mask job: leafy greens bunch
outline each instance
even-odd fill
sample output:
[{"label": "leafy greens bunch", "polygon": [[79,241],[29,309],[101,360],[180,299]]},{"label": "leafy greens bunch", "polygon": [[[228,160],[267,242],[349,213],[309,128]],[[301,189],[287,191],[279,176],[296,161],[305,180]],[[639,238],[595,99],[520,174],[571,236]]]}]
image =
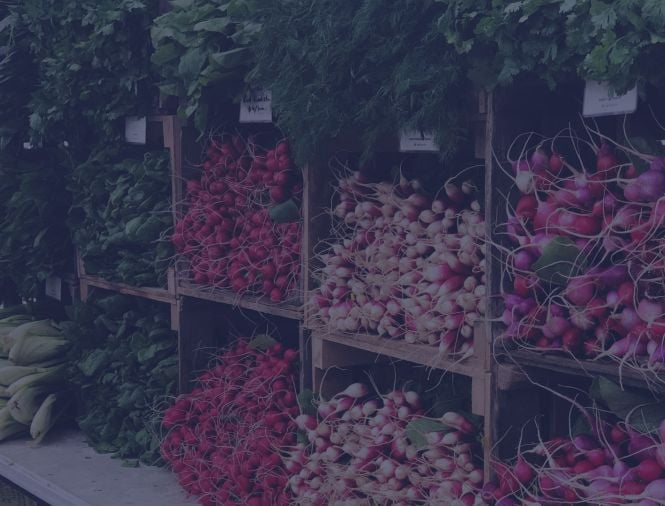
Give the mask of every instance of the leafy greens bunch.
[{"label": "leafy greens bunch", "polygon": [[159,447],[160,410],[176,392],[177,370],[176,338],[169,325],[169,315],[162,305],[121,295],[100,296],[95,291],[89,302],[71,308],[69,334],[74,341],[70,356],[69,380],[78,388],[80,412],[78,423],[91,445],[100,452],[111,453],[132,463],[160,464]]},{"label": "leafy greens bunch", "polygon": [[665,69],[660,65],[653,65],[665,58],[665,4],[660,0],[629,1],[591,0],[580,1],[570,0],[483,0],[435,0],[447,6],[446,11],[439,19],[439,25],[446,38],[467,61],[469,72],[475,82],[490,87],[509,84],[519,77],[545,80],[552,88],[565,80],[578,77],[608,82],[620,92],[639,82],[649,82],[662,85],[665,80]]},{"label": "leafy greens bunch", "polygon": [[248,81],[272,89],[273,109],[278,115],[278,124],[293,142],[297,158],[301,161],[313,153],[332,137],[361,137],[367,152],[386,136],[394,135],[401,127],[414,127],[435,131],[445,154],[451,154],[464,132],[470,91],[460,56],[447,45],[445,37],[438,28],[437,20],[446,10],[440,3],[409,0],[402,2],[386,2],[375,0],[343,2],[289,0],[284,2],[273,2],[261,9],[262,35],[254,47],[256,66],[248,77]]},{"label": "leafy greens bunch", "polygon": [[13,154],[19,149],[27,134],[29,113],[27,107],[33,89],[36,83],[36,66],[29,51],[27,31],[21,24],[15,7],[20,2],[5,0],[0,3],[0,150],[4,151],[10,149]]},{"label": "leafy greens bunch", "polygon": [[155,50],[152,60],[161,78],[160,89],[164,94],[180,97],[182,115],[193,118],[196,126],[201,133],[206,130],[209,107],[215,102],[232,101],[240,97],[245,87],[244,78],[252,63],[251,47],[260,34],[260,25],[253,18],[258,2],[254,0],[171,0],[172,10],[156,19],[151,30]]},{"label": "leafy greens bunch", "polygon": [[98,152],[74,170],[69,188],[75,198],[68,221],[74,241],[84,262],[86,273],[138,286],[166,286],[166,271],[173,253],[172,245],[168,239],[163,237],[173,225],[170,207],[170,164],[167,152],[144,152],[139,148],[126,147],[120,148],[111,147]]},{"label": "leafy greens bunch", "polygon": [[66,140],[72,149],[81,150],[86,154],[95,143],[119,138],[123,132],[123,116],[139,114],[152,105],[150,62],[151,46],[149,32],[150,25],[158,10],[158,0],[23,0],[15,7],[23,27],[29,33],[30,49],[39,66],[38,71],[39,87],[34,91],[30,105],[30,121],[33,143],[60,143]]},{"label": "leafy greens bunch", "polygon": [[62,275],[67,265],[67,260],[71,254],[71,245],[66,224],[67,213],[71,203],[71,196],[66,190],[66,172],[63,162],[58,160],[58,154],[52,151],[38,150],[23,153],[20,158],[4,154],[0,155],[0,272],[11,279],[17,285],[20,296],[35,297],[42,293],[44,280],[50,275]]}]

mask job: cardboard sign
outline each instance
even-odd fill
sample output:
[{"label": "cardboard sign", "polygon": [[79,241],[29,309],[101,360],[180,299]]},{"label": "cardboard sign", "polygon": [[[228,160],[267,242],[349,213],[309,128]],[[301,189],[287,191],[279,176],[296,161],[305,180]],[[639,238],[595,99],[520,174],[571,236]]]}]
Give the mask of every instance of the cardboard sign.
[{"label": "cardboard sign", "polygon": [[125,139],[127,143],[145,145],[147,142],[147,117],[125,117]]},{"label": "cardboard sign", "polygon": [[53,298],[59,301],[63,300],[62,299],[62,278],[55,276],[51,276],[46,279],[45,286],[45,294],[49,297]]},{"label": "cardboard sign", "polygon": [[434,134],[431,132],[427,132],[412,130],[402,131],[400,135],[399,152],[438,152],[439,148],[434,140]]},{"label": "cardboard sign", "polygon": [[256,89],[245,93],[240,105],[239,123],[272,123],[272,95],[270,90]]},{"label": "cardboard sign", "polygon": [[593,81],[587,81],[585,86],[583,108],[583,116],[588,117],[593,117],[614,115],[629,114],[634,113],[637,108],[637,87],[635,87],[623,95],[616,95],[610,91],[609,86],[605,83]]}]

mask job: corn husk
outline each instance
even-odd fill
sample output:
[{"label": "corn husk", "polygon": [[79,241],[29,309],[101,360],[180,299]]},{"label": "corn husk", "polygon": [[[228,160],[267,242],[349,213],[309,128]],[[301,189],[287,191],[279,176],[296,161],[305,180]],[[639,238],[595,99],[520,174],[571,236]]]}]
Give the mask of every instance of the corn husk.
[{"label": "corn husk", "polygon": [[70,343],[62,334],[59,330],[51,326],[48,319],[23,325],[15,330],[16,340],[9,353],[9,360],[16,365],[31,365],[40,362],[50,360],[63,355],[69,347]]},{"label": "corn husk", "polygon": [[0,441],[10,438],[14,436],[28,432],[28,428],[24,425],[15,421],[11,415],[8,407],[3,407],[0,411]]},{"label": "corn husk", "polygon": [[15,341],[15,334],[11,334],[16,328],[24,324],[34,321],[34,317],[27,315],[17,315],[9,317],[0,320],[0,356],[7,357],[11,348]]},{"label": "corn husk", "polygon": [[39,367],[31,366],[25,366],[7,365],[9,366],[0,367],[0,385],[7,387],[8,386],[25,376],[41,372],[44,372]]},{"label": "corn husk", "polygon": [[50,430],[68,409],[70,404],[70,399],[67,398],[67,392],[61,392],[48,395],[44,400],[32,419],[30,430],[31,437],[35,440],[35,444],[39,444]]},{"label": "corn husk", "polygon": [[10,399],[7,407],[13,419],[25,425],[30,425],[33,418],[44,400],[53,390],[52,385],[40,385],[42,386],[25,387],[17,391]]},{"label": "corn husk", "polygon": [[37,372],[21,377],[5,389],[12,396],[22,389],[27,387],[48,386],[53,390],[64,382],[65,368],[62,366],[56,366],[37,370]]}]

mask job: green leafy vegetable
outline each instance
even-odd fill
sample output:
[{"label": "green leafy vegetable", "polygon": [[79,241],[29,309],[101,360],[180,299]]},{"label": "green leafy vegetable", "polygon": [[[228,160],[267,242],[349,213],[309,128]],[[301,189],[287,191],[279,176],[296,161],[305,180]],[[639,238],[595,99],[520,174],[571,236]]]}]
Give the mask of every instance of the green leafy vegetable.
[{"label": "green leafy vegetable", "polygon": [[[91,445],[101,452],[111,453],[131,463],[142,462],[150,465],[161,464],[159,452],[159,410],[164,402],[175,394],[177,381],[177,339],[169,327],[169,316],[162,305],[121,295],[98,297],[94,291],[90,303],[76,305],[71,311],[74,321],[67,323],[66,331],[76,342],[70,353],[69,381],[78,387],[80,410],[78,422]],[[113,328],[116,332],[109,331],[109,321],[114,322]]]},{"label": "green leafy vegetable", "polygon": [[69,224],[74,240],[84,261],[86,273],[139,286],[166,286],[166,271],[173,253],[171,243],[164,235],[171,229],[169,159],[166,152],[144,153],[138,148],[125,147],[121,148],[108,148],[97,153],[75,169],[70,186],[75,203],[70,212]]},{"label": "green leafy vegetable", "polygon": [[259,35],[260,25],[249,18],[258,2],[250,0],[194,0],[185,2],[171,0],[172,10],[156,19],[151,31],[155,51],[152,57],[156,70],[161,75],[160,90],[165,94],[181,97],[180,113],[184,116],[193,117],[197,128],[202,132],[206,130],[209,106],[215,103],[228,102],[239,99],[245,89],[244,78],[252,63],[252,54],[249,47]]},{"label": "green leafy vegetable", "polygon": [[537,275],[544,281],[548,283],[565,286],[572,277],[576,276],[585,269],[585,259],[581,258],[581,252],[570,238],[562,237],[555,237],[544,247],[543,252],[537,261],[533,263],[533,268]]}]

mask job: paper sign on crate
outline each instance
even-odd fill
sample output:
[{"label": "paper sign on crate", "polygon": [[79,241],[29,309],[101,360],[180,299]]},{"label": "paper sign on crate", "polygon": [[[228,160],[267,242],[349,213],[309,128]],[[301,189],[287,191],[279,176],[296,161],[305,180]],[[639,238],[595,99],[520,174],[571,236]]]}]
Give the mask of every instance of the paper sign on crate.
[{"label": "paper sign on crate", "polygon": [[637,87],[633,88],[623,95],[616,95],[610,91],[609,86],[605,83],[594,81],[586,81],[583,106],[583,116],[588,117],[593,117],[611,115],[630,114],[634,113],[637,108]]},{"label": "paper sign on crate", "polygon": [[403,130],[400,134],[399,152],[438,152],[440,147],[435,143],[433,132],[427,132],[415,130]]},{"label": "paper sign on crate", "polygon": [[59,301],[63,300],[62,299],[62,278],[55,276],[51,276],[46,279],[45,286],[45,294],[49,297],[53,298]]},{"label": "paper sign on crate", "polygon": [[145,145],[147,142],[147,117],[125,117],[125,139],[127,143]]},{"label": "paper sign on crate", "polygon": [[240,106],[240,110],[239,123],[272,123],[272,95],[270,90],[260,89],[255,89],[246,92],[242,99]]}]

